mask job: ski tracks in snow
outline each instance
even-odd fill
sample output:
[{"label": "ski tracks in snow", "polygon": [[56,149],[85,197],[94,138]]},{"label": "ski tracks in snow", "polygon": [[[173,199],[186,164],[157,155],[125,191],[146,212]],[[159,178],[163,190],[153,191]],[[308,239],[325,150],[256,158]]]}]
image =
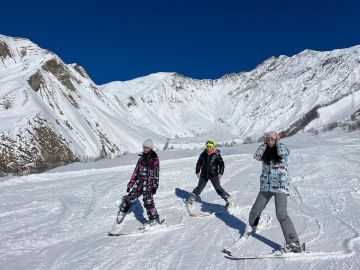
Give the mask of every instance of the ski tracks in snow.
[{"label": "ski tracks in snow", "polygon": [[[306,242],[312,251],[343,251],[344,255],[323,259],[291,259],[252,261],[232,261],[224,259],[221,250],[237,241],[244,232],[249,212],[258,192],[261,163],[253,159],[252,155],[258,144],[243,146],[222,150],[226,168],[221,183],[239,205],[233,214],[225,213],[204,218],[194,218],[189,216],[183,201],[199,182],[195,175],[195,164],[198,156],[182,158],[180,153],[178,158],[161,160],[160,186],[155,196],[156,206],[161,218],[165,218],[169,224],[184,223],[185,227],[169,231],[137,236],[106,237],[106,232],[111,228],[117,213],[116,201],[120,200],[133,170],[134,165],[121,165],[116,167],[47,173],[20,177],[8,177],[0,183],[1,192],[0,203],[2,210],[0,214],[0,269],[7,269],[188,269],[275,269],[280,270],[292,268],[303,269],[355,269],[360,263],[359,255],[360,177],[358,147],[343,146],[340,139],[334,147],[332,141],[305,146],[308,139],[304,134],[303,141],[290,142],[290,173],[293,187],[289,202],[289,215],[293,219],[301,240]],[[271,200],[261,219],[265,226],[259,233],[259,237],[248,241],[244,247],[250,252],[265,253],[284,241]],[[209,182],[194,206],[201,211],[211,211],[222,208],[225,203],[216,193]],[[138,228],[147,217],[139,199],[126,219],[124,229]],[[346,145],[355,143],[351,140]],[[246,251],[241,248],[240,253]]]},{"label": "ski tracks in snow", "polygon": [[[325,248],[343,252],[343,256],[349,257],[355,254],[355,249],[354,245],[359,239],[359,230],[354,227],[349,221],[346,221],[340,216],[345,212],[349,211],[347,204],[352,195],[356,194],[359,189],[359,181],[353,173],[344,173],[355,170],[360,174],[359,165],[359,160],[346,158],[349,150],[338,145],[338,149],[329,155],[318,156],[319,150],[316,146],[312,149],[306,149],[308,154],[296,156],[297,161],[304,164],[296,173],[302,176],[296,177],[292,185],[294,194],[290,197],[296,209],[309,217],[318,226],[318,231],[313,238],[301,239],[307,243],[310,248],[322,241]],[[312,169],[314,164],[319,164],[325,168],[318,168],[318,171]],[[310,231],[305,231],[303,237],[307,238]],[[312,163],[305,163],[305,159],[312,159]],[[351,176],[353,181],[348,181]],[[352,200],[351,204],[357,201]],[[340,245],[333,245],[334,242]],[[358,200],[356,205],[359,206]],[[298,185],[302,185],[301,189]]]}]

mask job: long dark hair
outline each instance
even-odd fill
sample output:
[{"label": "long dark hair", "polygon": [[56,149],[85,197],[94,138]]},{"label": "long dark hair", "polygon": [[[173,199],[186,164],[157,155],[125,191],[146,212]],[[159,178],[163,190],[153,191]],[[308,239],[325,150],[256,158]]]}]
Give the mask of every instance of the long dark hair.
[{"label": "long dark hair", "polygon": [[262,159],[266,164],[270,164],[270,161],[273,161],[275,163],[279,163],[281,162],[281,158],[277,153],[277,148],[276,146],[272,147],[267,146],[267,147],[263,154]]},{"label": "long dark hair", "polygon": [[147,166],[150,165],[152,159],[153,160],[157,158],[158,158],[157,153],[155,151],[151,150],[149,152],[145,154],[145,153],[140,154],[139,156],[143,157],[142,158],[142,163]]}]

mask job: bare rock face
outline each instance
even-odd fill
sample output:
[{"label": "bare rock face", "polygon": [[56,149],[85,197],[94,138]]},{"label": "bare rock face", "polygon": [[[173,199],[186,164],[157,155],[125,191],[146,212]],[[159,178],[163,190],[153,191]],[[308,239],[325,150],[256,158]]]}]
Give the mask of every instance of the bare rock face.
[{"label": "bare rock face", "polygon": [[69,89],[69,90],[74,91],[76,90],[72,82],[71,81],[71,75],[66,67],[56,59],[51,59],[44,64],[42,68],[46,71],[52,73],[63,85]]},{"label": "bare rock face", "polygon": [[35,92],[39,91],[42,85],[45,85],[44,79],[40,71],[37,71],[36,73],[31,76],[28,80],[28,82],[31,87]]},{"label": "bare rock face", "polygon": [[14,57],[13,56],[7,44],[4,42],[0,40],[0,59],[10,58]]},{"label": "bare rock face", "polygon": [[[19,174],[28,173],[42,172],[52,168],[77,161],[78,159],[69,147],[68,142],[61,136],[55,132],[53,128],[49,125],[47,121],[39,116],[37,116],[29,122],[29,126],[24,131],[17,134],[16,140],[12,139],[4,134],[0,134],[0,171],[2,174],[11,173]],[[30,140],[25,139],[30,136]]]},{"label": "bare rock face", "polygon": [[83,67],[77,64],[74,64],[73,67],[83,78],[87,78],[88,80],[90,78],[87,73]]},{"label": "bare rock face", "polygon": [[[42,49],[27,39],[7,37],[0,34],[0,113],[2,117],[0,127],[0,175],[11,173],[20,174],[45,171],[51,168],[77,161],[88,161],[119,156],[127,153],[127,146],[121,142],[125,132],[117,126],[115,131],[110,130],[109,126],[116,124],[119,111],[113,109],[111,102],[99,87],[90,78],[84,68],[76,64],[66,64],[52,52]],[[112,117],[112,123],[107,123],[107,117]],[[122,125],[126,120],[119,119]],[[135,136],[139,136],[134,130]]]}]

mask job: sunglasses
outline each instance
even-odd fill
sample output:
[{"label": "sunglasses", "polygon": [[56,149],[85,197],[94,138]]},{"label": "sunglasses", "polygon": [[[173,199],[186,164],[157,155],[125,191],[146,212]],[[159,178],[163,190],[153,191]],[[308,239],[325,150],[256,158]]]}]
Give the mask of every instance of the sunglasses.
[{"label": "sunglasses", "polygon": [[206,147],[210,148],[215,147],[215,143],[212,141],[207,141],[206,143]]}]

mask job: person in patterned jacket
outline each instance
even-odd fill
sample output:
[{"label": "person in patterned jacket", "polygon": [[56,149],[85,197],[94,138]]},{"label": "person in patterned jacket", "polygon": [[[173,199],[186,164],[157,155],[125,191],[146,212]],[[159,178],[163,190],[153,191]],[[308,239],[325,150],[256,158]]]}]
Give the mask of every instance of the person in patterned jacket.
[{"label": "person in patterned jacket", "polygon": [[156,192],[158,188],[159,184],[159,170],[160,166],[159,159],[156,153],[153,149],[153,143],[151,139],[146,139],[143,144],[143,151],[137,163],[131,178],[127,186],[127,190],[128,194],[124,196],[120,205],[118,214],[117,218],[117,222],[120,223],[123,221],[130,207],[135,200],[142,195],[143,197],[143,203],[148,215],[149,221],[150,226],[160,223],[159,215],[158,215],[153,196]]},{"label": "person in patterned jacket", "polygon": [[288,157],[290,152],[284,143],[280,142],[280,137],[278,133],[274,131],[272,131],[266,134],[265,141],[257,150],[254,155],[255,160],[262,161],[262,172],[260,178],[260,191],[252,208],[249,215],[249,224],[246,229],[248,234],[255,232],[262,212],[271,198],[275,197],[275,206],[277,219],[280,223],[286,243],[282,250],[285,252],[293,252],[297,253],[302,251],[296,231],[291,219],[290,218],[287,213],[287,199],[289,195],[289,190],[290,178],[288,174]]},{"label": "person in patterned jacket", "polygon": [[226,209],[236,206],[232,200],[229,194],[222,188],[220,184],[220,180],[223,176],[225,166],[219,150],[215,148],[215,143],[213,140],[209,140],[205,144],[206,148],[200,155],[197,162],[196,167],[196,174],[198,179],[199,179],[197,187],[191,192],[186,202],[188,206],[192,204],[196,197],[199,196],[207,184],[209,179],[210,180],[216,191],[218,195],[219,195],[225,200],[226,204]]}]

